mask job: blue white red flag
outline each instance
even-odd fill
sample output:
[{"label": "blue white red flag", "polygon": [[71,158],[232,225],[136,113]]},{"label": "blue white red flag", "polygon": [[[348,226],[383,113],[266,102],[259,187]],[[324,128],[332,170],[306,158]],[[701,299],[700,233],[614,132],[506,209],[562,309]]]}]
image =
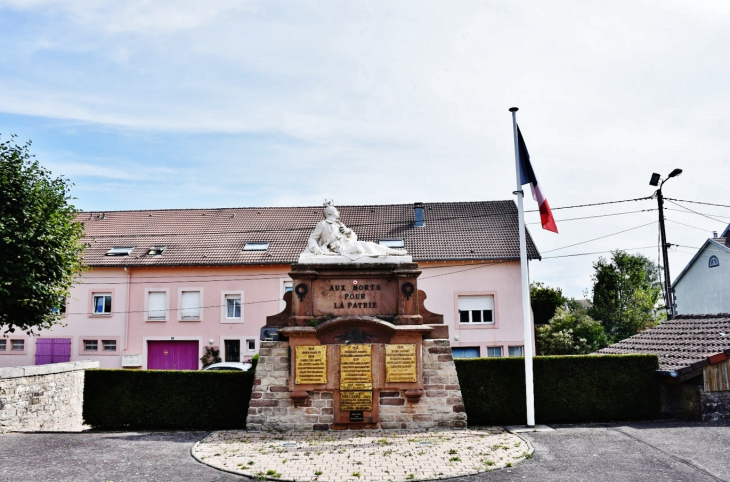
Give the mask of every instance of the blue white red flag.
[{"label": "blue white red flag", "polygon": [[525,143],[518,126],[517,128],[518,132],[519,158],[520,176],[520,182],[522,185],[530,183],[533,199],[538,202],[542,228],[557,233],[558,233],[557,227],[548,203],[542,192],[531,164],[529,154]]}]

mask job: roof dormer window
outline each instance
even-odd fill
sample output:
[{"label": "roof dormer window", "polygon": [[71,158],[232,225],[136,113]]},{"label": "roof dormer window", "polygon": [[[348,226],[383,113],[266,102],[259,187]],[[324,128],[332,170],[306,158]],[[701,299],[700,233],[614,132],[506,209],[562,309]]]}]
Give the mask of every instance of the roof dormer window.
[{"label": "roof dormer window", "polygon": [[378,244],[391,248],[403,248],[404,246],[404,240],[402,239],[382,239],[378,241]]},{"label": "roof dormer window", "polygon": [[152,256],[157,256],[162,255],[165,250],[167,249],[167,246],[153,246],[147,251],[147,255]]},{"label": "roof dormer window", "polygon": [[106,252],[106,256],[129,256],[134,249],[136,247],[114,247]]},{"label": "roof dormer window", "polygon": [[264,251],[268,250],[269,246],[269,242],[249,242],[244,245],[243,251]]}]

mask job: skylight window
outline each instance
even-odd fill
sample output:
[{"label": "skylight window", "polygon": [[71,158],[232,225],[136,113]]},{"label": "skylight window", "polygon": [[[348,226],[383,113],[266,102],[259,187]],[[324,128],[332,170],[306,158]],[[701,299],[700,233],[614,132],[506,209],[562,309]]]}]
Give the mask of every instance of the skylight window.
[{"label": "skylight window", "polygon": [[379,240],[378,244],[391,248],[403,248],[404,246],[404,240],[402,239],[382,239],[384,240]]},{"label": "skylight window", "polygon": [[163,253],[167,248],[167,246],[153,246],[147,251],[147,255],[151,256],[155,256],[162,255]]},{"label": "skylight window", "polygon": [[134,249],[134,247],[113,247],[113,248],[106,252],[106,256],[129,256]]},{"label": "skylight window", "polygon": [[269,246],[269,242],[249,242],[244,246],[243,251],[264,251],[268,250]]}]

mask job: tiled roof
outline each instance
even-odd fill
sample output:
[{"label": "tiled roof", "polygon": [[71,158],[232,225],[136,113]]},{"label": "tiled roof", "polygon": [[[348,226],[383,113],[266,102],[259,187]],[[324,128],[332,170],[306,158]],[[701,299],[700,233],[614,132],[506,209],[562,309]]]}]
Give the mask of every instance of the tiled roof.
[{"label": "tiled roof", "polygon": [[706,364],[709,357],[727,351],[730,355],[730,314],[716,314],[712,315],[680,315],[659,325],[600,350],[598,354],[657,354],[659,358],[660,370],[666,371],[688,369],[699,364]]},{"label": "tiled roof", "polygon": [[[176,266],[209,265],[289,264],[296,262],[317,222],[323,219],[322,206],[300,207],[189,209],[79,213],[77,220],[84,223],[88,246],[85,256],[86,264],[93,267],[112,266]],[[358,206],[338,206],[342,222],[354,229],[360,240],[377,242],[382,239],[403,239],[405,247],[415,261],[452,260],[519,259],[519,245],[517,210],[513,201],[486,201],[482,202],[425,203],[425,227],[414,227],[414,204]],[[130,256],[105,256],[106,251],[116,246],[135,246]],[[241,251],[246,242],[270,242],[267,251]],[[528,232],[528,255],[530,259],[539,258],[539,254]],[[168,246],[161,256],[147,256],[147,250],[153,246]]]}]

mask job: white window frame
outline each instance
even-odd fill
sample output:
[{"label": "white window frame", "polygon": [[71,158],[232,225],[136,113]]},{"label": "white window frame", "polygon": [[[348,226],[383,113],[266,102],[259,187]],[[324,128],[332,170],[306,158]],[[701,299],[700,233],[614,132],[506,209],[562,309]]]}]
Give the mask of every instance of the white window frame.
[{"label": "white window frame", "polygon": [[[110,292],[94,292],[92,295],[92,315],[97,316],[111,316],[113,312],[113,302],[114,304],[113,294]],[[96,302],[97,298],[103,298],[109,297],[109,311],[96,312],[96,308],[97,304]],[[102,309],[105,310],[106,306],[105,300],[103,303]]]},{"label": "white window frame", "polygon": [[[221,306],[220,323],[234,324],[239,323],[244,323],[245,316],[244,291],[227,290],[221,291]],[[241,316],[238,318],[228,318],[227,313],[227,298],[229,295],[240,296],[241,306]]]},{"label": "white window frame", "polygon": [[[256,339],[247,339],[245,340],[246,346],[246,352],[256,352]],[[253,348],[252,350],[250,346],[251,342],[253,342]]]},{"label": "white window frame", "polygon": [[[82,339],[83,347],[84,352],[97,352],[99,348],[99,346],[98,339]],[[93,343],[95,344],[95,348],[88,348],[87,343]]]},{"label": "white window frame", "polygon": [[[145,305],[145,321],[154,322],[164,322],[168,321],[169,317],[170,296],[170,292],[169,288],[146,288],[144,301]],[[164,317],[150,317],[150,311],[149,302],[151,293],[165,293],[165,300]]]},{"label": "white window frame", "polygon": [[380,239],[377,243],[383,246],[395,249],[400,249],[404,248],[404,241],[403,239],[395,238],[392,238],[388,239]]},{"label": "white window frame", "polygon": [[[26,349],[25,339],[15,339],[11,341],[11,347],[10,351],[15,352],[24,352]],[[20,348],[16,348],[16,343],[21,343]]]},{"label": "white window frame", "polygon": [[[502,346],[489,346],[487,347],[486,348],[486,356],[489,358],[499,358],[504,357],[504,353],[503,348]],[[499,350],[499,354],[498,356],[492,355],[490,355],[490,350]]]},{"label": "white window frame", "polygon": [[[178,321],[191,322],[196,322],[203,321],[203,316],[204,297],[203,288],[194,287],[186,288],[179,288],[178,293]],[[184,317],[183,302],[183,292],[198,292],[198,317]]]},{"label": "white window frame", "polygon": [[[114,339],[103,339],[102,342],[102,350],[100,351],[109,352],[116,352],[118,349],[118,341]],[[115,344],[113,349],[108,349],[106,344],[111,342]]]},{"label": "white window frame", "polygon": [[[524,355],[524,347],[523,345],[519,345],[517,346],[508,346],[508,357],[523,357]],[[519,349],[521,353],[518,355],[513,355],[509,352],[514,349]]]},{"label": "white window frame", "polygon": [[261,241],[259,242],[247,242],[242,249],[244,251],[267,251],[271,243],[267,241]]},{"label": "white window frame", "polygon": [[[495,297],[491,294],[482,294],[478,295],[459,295],[457,298],[457,312],[458,316],[457,320],[460,325],[494,325],[496,321],[495,311]],[[478,300],[469,300],[466,298],[485,298],[489,302],[486,304],[491,304],[491,310],[483,309],[468,309],[462,310],[462,300],[465,301],[464,305],[477,304]],[[472,321],[473,311],[491,311],[491,321]],[[461,318],[462,311],[467,312],[470,319],[469,321],[462,321]]]},{"label": "white window frame", "polygon": [[7,339],[4,339],[0,340],[0,351],[7,351],[8,347]]},{"label": "white window frame", "polygon": [[131,246],[124,247],[114,247],[108,250],[105,255],[108,256],[130,256],[133,251],[134,251],[135,247]]}]

